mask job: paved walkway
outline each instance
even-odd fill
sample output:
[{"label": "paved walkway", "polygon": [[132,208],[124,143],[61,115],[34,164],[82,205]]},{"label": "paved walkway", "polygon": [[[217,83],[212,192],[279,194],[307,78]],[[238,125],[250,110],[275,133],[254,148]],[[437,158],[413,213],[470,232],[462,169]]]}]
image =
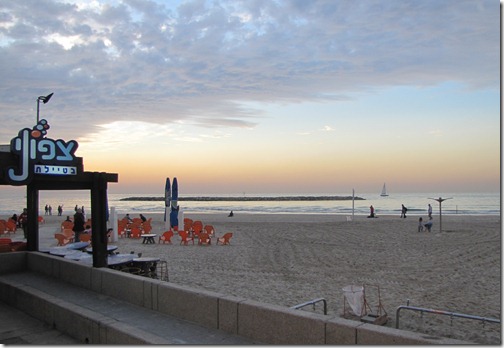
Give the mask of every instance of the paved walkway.
[{"label": "paved walkway", "polygon": [[[183,344],[198,345],[202,344],[215,345],[248,345],[256,343],[250,340],[215,329],[208,328],[155,311],[75,286],[37,273],[24,272],[0,275],[1,279],[7,279],[36,289],[87,310],[102,314],[107,317],[117,321],[131,326],[158,337],[168,344]],[[79,342],[73,338],[59,332],[48,325],[0,301],[0,343],[5,344],[83,344],[87,342]]]}]

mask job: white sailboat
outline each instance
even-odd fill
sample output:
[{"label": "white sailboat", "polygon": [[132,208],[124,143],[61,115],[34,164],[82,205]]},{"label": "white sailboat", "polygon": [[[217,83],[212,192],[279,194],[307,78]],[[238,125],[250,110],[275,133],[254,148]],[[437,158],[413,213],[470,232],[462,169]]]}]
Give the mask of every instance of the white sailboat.
[{"label": "white sailboat", "polygon": [[379,195],[383,197],[389,196],[386,190],[386,184],[384,183],[381,194]]}]

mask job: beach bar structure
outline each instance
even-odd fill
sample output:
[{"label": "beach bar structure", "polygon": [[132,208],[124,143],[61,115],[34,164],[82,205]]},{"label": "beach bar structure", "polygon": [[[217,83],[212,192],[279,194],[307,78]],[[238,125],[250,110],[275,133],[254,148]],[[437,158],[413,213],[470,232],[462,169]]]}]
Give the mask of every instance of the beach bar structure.
[{"label": "beach bar structure", "polygon": [[101,172],[84,172],[83,159],[74,155],[79,144],[75,141],[54,140],[45,137],[49,128],[48,122],[44,119],[39,121],[32,129],[26,128],[19,131],[18,136],[12,139],[10,145],[0,145],[0,185],[26,186],[26,205],[28,217],[27,232],[27,251],[38,251],[39,247],[38,219],[39,213],[39,190],[89,190],[91,197],[92,234],[93,256],[93,267],[107,267],[107,261],[107,193],[108,183],[118,182],[118,174]]}]

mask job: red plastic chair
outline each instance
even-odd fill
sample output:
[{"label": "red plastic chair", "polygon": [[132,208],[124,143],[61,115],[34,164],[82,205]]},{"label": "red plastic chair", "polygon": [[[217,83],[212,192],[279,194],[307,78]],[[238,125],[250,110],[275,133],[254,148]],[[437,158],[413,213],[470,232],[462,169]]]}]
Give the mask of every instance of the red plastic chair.
[{"label": "red plastic chair", "polygon": [[90,235],[92,234],[82,233],[80,234],[79,235],[79,240],[82,242],[87,242],[91,243],[92,236]]},{"label": "red plastic chair", "polygon": [[210,245],[211,243],[210,237],[208,233],[204,232],[201,232],[199,235],[198,245]]},{"label": "red plastic chair", "polygon": [[172,238],[174,234],[173,231],[170,230],[165,232],[159,237],[159,239],[158,243],[162,243],[160,242],[163,241],[163,244],[168,243],[168,244],[172,244],[171,239]]},{"label": "red plastic chair", "polygon": [[230,239],[231,239],[233,235],[234,234],[230,232],[225,234],[222,237],[218,238],[217,239],[217,246],[220,242],[223,245],[230,245]]},{"label": "red plastic chair", "polygon": [[178,231],[180,238],[181,236],[181,240],[180,244],[188,245],[189,241],[191,241],[194,246],[194,237],[190,237],[189,234],[189,232],[185,231]]},{"label": "red plastic chair", "polygon": [[209,236],[212,237],[210,236],[215,236],[215,230],[213,226],[214,225],[206,225],[205,224],[204,229]]},{"label": "red plastic chair", "polygon": [[198,220],[193,222],[191,229],[193,237],[199,238],[199,234],[203,231],[203,223],[200,221]]},{"label": "red plastic chair", "polygon": [[131,231],[130,237],[133,238],[140,238],[142,233],[140,232],[142,232],[140,228],[138,227],[133,227],[132,226]]},{"label": "red plastic chair", "polygon": [[55,235],[54,235],[58,242],[57,246],[63,246],[69,243],[70,241],[70,240],[66,238],[63,234],[59,233],[55,233]]},{"label": "red plastic chair", "polygon": [[6,222],[5,227],[7,232],[10,233],[16,233],[17,226],[15,221],[11,219],[10,219]]}]

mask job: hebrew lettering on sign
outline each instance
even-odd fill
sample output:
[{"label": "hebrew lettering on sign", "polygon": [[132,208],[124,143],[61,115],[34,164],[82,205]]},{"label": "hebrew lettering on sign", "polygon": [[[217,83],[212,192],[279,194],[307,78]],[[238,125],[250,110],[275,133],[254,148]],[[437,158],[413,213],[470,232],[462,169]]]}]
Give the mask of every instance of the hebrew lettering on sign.
[{"label": "hebrew lettering on sign", "polygon": [[33,129],[25,128],[20,130],[17,137],[11,140],[11,152],[19,156],[19,164],[16,168],[12,166],[8,168],[6,177],[11,184],[16,185],[24,185],[30,182],[34,174],[49,175],[77,175],[77,170],[76,163],[78,163],[77,158],[74,154],[78,147],[78,143],[73,140],[66,142],[60,139],[56,140],[45,138],[47,131],[50,127],[46,120],[42,118]]}]

